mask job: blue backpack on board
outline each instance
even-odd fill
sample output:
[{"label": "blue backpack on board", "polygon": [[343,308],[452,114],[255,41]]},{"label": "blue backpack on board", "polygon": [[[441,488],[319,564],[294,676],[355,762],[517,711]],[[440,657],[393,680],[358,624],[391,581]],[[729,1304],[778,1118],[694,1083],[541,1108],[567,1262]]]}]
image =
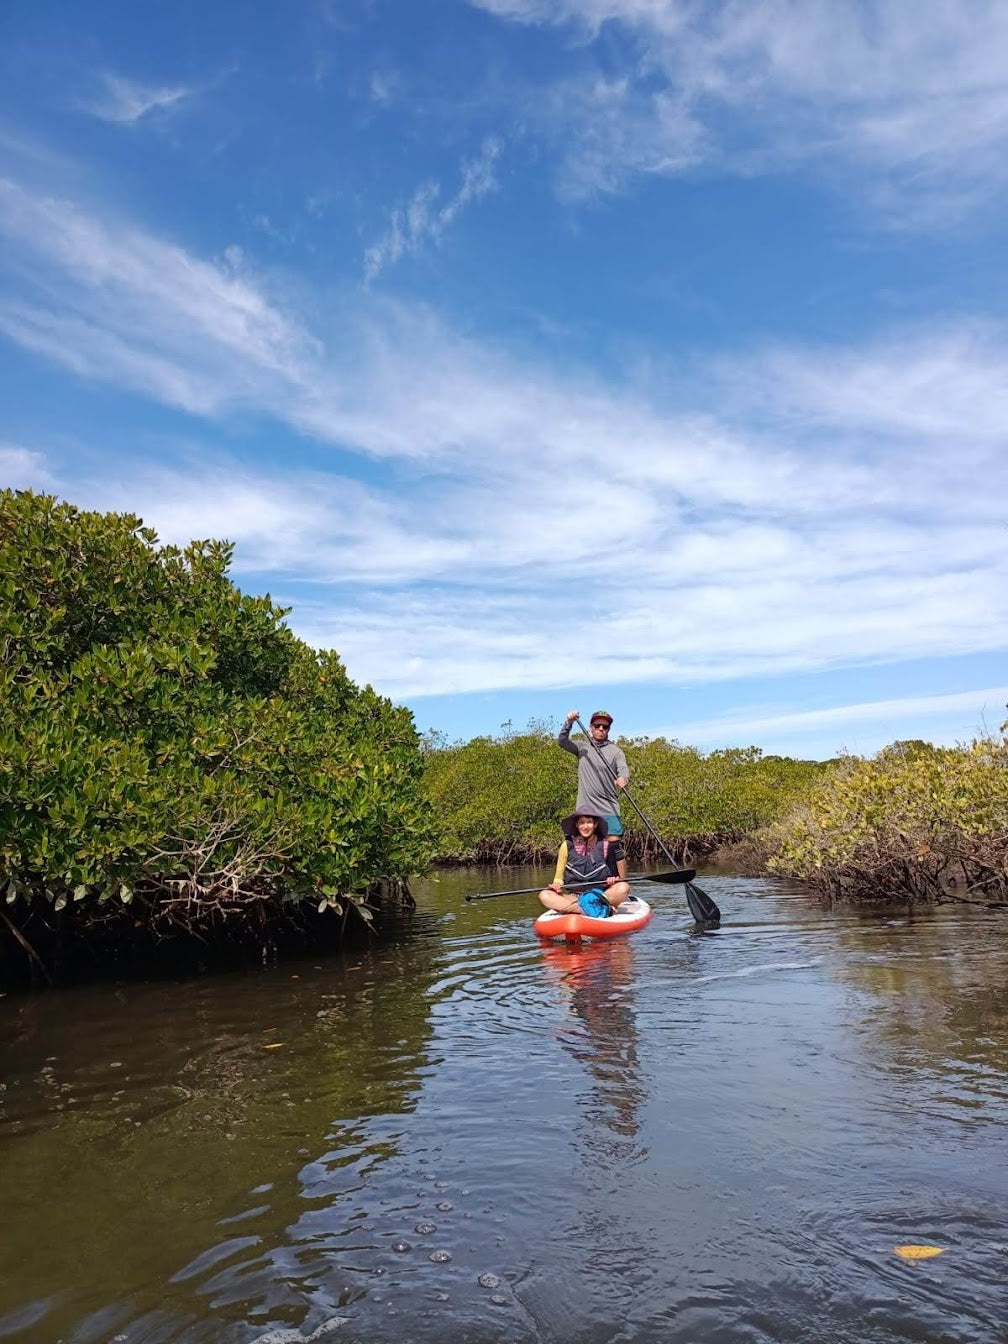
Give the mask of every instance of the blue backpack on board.
[{"label": "blue backpack on board", "polygon": [[597,918],[608,918],[612,912],[612,908],[599,889],[594,889],[580,895],[578,904],[580,909],[586,916]]}]

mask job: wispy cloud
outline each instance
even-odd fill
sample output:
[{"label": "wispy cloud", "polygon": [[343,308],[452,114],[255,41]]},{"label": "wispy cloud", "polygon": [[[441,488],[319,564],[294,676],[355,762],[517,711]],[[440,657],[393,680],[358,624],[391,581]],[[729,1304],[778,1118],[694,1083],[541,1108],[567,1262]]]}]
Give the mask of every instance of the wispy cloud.
[{"label": "wispy cloud", "polygon": [[[0,232],[5,238],[9,273],[15,282],[0,297],[0,327],[10,338],[85,377],[111,381],[196,413],[214,414],[253,398],[259,406],[269,401],[269,389],[295,382],[311,342],[247,281],[119,221],[106,220],[63,199],[33,192],[0,178]],[[308,342],[298,355],[294,348]]]},{"label": "wispy cloud", "polygon": [[365,275],[370,281],[405,255],[416,255],[426,243],[438,243],[465,207],[498,188],[494,168],[502,150],[502,142],[495,138],[487,138],[474,159],[463,162],[460,185],[454,196],[441,204],[441,187],[437,182],[429,180],[417,187],[407,205],[393,210],[388,229],[378,241],[366,250],[364,258]]},{"label": "wispy cloud", "polygon": [[[296,603],[294,625],[307,637],[339,648],[356,675],[397,696],[582,684],[587,679],[624,684],[660,679],[671,684],[996,650],[1008,625],[1008,551],[1001,502],[1008,494],[1004,379],[1008,338],[998,325],[964,322],[892,333],[862,346],[751,349],[695,368],[675,386],[631,383],[574,366],[554,369],[452,331],[431,312],[370,298],[342,304],[332,332],[311,331],[280,293],[128,225],[9,182],[0,186],[0,224],[6,280],[0,279],[0,332],[82,378],[111,383],[209,420],[251,414],[272,418],[278,435],[310,436],[339,456],[266,470],[204,451],[163,452],[157,465],[10,459],[47,477],[77,503],[138,510],[169,539],[221,534],[237,542],[237,574]],[[565,614],[587,603],[591,649],[557,634]]]},{"label": "wispy cloud", "polygon": [[396,70],[376,69],[371,75],[368,88],[369,96],[372,102],[381,107],[389,107],[402,95],[402,78]]},{"label": "wispy cloud", "polygon": [[830,706],[786,713],[770,712],[756,708],[679,724],[671,728],[654,730],[652,735],[673,737],[686,742],[720,746],[769,740],[786,741],[817,734],[834,743],[842,739],[844,730],[857,732],[859,739],[870,738],[870,745],[859,742],[859,751],[871,751],[893,741],[906,727],[916,736],[930,732],[937,720],[953,726],[930,736],[951,744],[996,731],[1005,718],[1008,695],[1008,685],[937,695],[923,695]]},{"label": "wispy cloud", "polygon": [[[676,174],[701,161],[744,174],[798,165],[829,173],[850,165],[870,174],[858,190],[896,219],[960,216],[1008,183],[1008,77],[1002,56],[1008,42],[1008,10],[993,0],[963,6],[947,0],[915,7],[891,0],[844,6],[825,0],[707,0],[468,0],[472,5],[519,24],[580,29],[586,44],[567,56],[568,71],[545,89],[528,90],[522,113],[553,138],[563,157],[562,186],[573,195],[618,189],[632,173]],[[602,79],[592,43],[604,41],[607,75]],[[625,39],[622,50],[609,39],[618,32]]]},{"label": "wispy cloud", "polygon": [[16,444],[0,441],[0,486],[12,489],[48,489],[55,485],[55,479],[48,468],[43,454]]},{"label": "wispy cloud", "polygon": [[[790,730],[866,722],[891,722],[895,719],[924,718],[963,711],[985,713],[991,710],[1000,714],[1008,701],[1008,685],[950,694],[905,697],[827,707],[782,714],[737,713],[719,716],[703,721],[703,734],[708,737],[713,730],[726,730],[730,735],[744,724],[761,733],[768,730],[782,728]],[[699,722],[684,726],[692,732],[702,726]]]},{"label": "wispy cloud", "polygon": [[1006,332],[998,324],[985,320],[945,322],[925,332],[912,328],[874,341],[867,359],[865,349],[820,349],[768,348],[755,361],[733,359],[723,367],[726,381],[748,406],[764,406],[778,419],[793,418],[812,430],[818,423],[829,428],[946,442],[960,439],[965,425],[969,439],[980,442],[1003,441],[1008,417],[1008,386],[1000,354]]},{"label": "wispy cloud", "polygon": [[109,71],[102,71],[99,76],[100,87],[93,95],[80,99],[80,108],[101,120],[122,125],[133,125],[150,116],[176,108],[193,95],[194,88],[180,84],[172,85],[145,84]]}]

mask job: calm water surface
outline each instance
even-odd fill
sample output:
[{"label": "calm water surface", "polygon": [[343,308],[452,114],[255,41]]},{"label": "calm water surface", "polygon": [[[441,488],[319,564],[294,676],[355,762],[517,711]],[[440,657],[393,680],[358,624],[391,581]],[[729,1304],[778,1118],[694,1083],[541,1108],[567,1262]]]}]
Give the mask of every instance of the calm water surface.
[{"label": "calm water surface", "polygon": [[[657,914],[642,933],[610,944],[541,948],[531,934],[534,897],[465,904],[462,894],[479,886],[532,885],[529,869],[500,874],[449,873],[416,889],[420,907],[390,946],[345,958],[180,983],[103,987],[0,1000],[4,1086],[0,1096],[5,1252],[0,1263],[0,1340],[82,1343],[180,1341],[455,1341],[576,1344],[767,1341],[914,1341],[941,1344],[1008,1339],[1008,945],[1006,916],[948,907],[920,914],[825,911],[787,885],[718,876],[702,880],[725,913],[720,932],[695,936],[677,887],[641,887]],[[946,1248],[940,1258],[908,1264],[892,1248],[910,1242]]]}]

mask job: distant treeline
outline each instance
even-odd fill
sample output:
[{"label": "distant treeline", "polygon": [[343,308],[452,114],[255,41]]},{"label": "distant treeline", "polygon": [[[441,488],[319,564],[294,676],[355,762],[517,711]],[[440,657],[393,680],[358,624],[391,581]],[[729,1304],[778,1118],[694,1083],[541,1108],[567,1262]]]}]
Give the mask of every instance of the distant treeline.
[{"label": "distant treeline", "polygon": [[[847,757],[821,763],[764,755],[755,747],[707,752],[662,739],[621,739],[632,774],[630,792],[675,857],[685,864],[716,855],[749,872],[768,872],[796,878],[829,898],[918,900],[949,899],[990,904],[1008,899],[1008,739],[1001,735],[956,748],[938,748],[921,741],[896,742],[870,760]],[[553,729],[533,723],[528,730],[451,745],[432,737],[425,741],[425,782],[440,823],[439,855],[442,862],[535,862],[551,860],[560,839],[559,820],[572,811],[576,795],[576,762],[556,746]],[[630,804],[624,800],[621,811],[631,865],[662,860],[662,854]]]},{"label": "distant treeline", "polygon": [[[166,547],[134,516],[85,512],[48,496],[2,490],[0,497],[0,984],[54,978],[82,963],[116,972],[167,946],[171,966],[185,967],[193,949],[256,951],[339,939],[350,916],[363,928],[383,891],[409,901],[406,879],[432,862],[551,861],[576,797],[576,764],[544,723],[457,745],[418,736],[410,712],[350,680],[335,652],[318,652],[293,636],[269,598],[244,596],[228,578],[232,547],[216,540]],[[632,770],[631,792],[674,856],[685,864],[731,847],[733,863],[798,878],[830,897],[949,898],[990,903],[1008,898],[1008,746],[1003,736],[952,749],[898,742],[871,760],[799,761],[744,748],[706,753],[662,738],[622,741]],[[622,808],[631,864],[664,860],[658,846],[627,801]]]},{"label": "distant treeline", "polygon": [[[432,737],[425,741],[425,779],[440,825],[439,856],[443,862],[512,862],[545,860],[554,857],[561,837],[559,823],[574,807],[577,790],[577,761],[556,746],[556,730],[534,723],[524,732],[509,732],[452,746]],[[619,739],[631,770],[630,794],[673,854],[684,862],[752,836],[779,819],[833,772],[834,764],[765,756],[755,747],[704,753],[671,740]],[[661,851],[626,799],[621,808],[628,859],[640,863],[662,858]]]},{"label": "distant treeline", "polygon": [[269,598],[242,595],[227,577],[232,547],[219,541],[194,541],[183,549],[163,545],[135,516],[84,512],[45,495],[0,491],[0,981],[46,980],[82,964],[122,970],[167,947],[173,964],[226,947],[267,952],[280,944],[339,939],[348,915],[369,920],[378,890],[403,892],[406,877],[426,867],[433,851],[430,813],[422,794],[423,762],[411,713],[350,680],[336,653],[315,651],[294,636]]}]

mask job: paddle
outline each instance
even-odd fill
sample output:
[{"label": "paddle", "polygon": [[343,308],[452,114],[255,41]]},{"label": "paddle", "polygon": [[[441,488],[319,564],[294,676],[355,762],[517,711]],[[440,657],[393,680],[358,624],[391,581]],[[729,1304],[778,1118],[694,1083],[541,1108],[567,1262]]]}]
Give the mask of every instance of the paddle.
[{"label": "paddle", "polygon": [[[642,875],[641,880],[671,884],[690,883],[695,874],[694,869],[682,869],[666,873]],[[540,886],[526,889],[513,889],[481,893],[466,894],[465,901],[470,901],[517,895],[536,894],[550,884],[541,884]],[[565,891],[588,890],[601,885],[597,882],[584,884],[565,885]]]},{"label": "paddle", "polygon": [[[721,915],[719,908],[713,900],[690,880],[685,882],[685,894],[690,911],[697,923],[712,924],[719,923]],[[669,861],[674,864],[675,859],[627,789],[621,790],[635,810],[649,832]],[[576,723],[601,759],[608,772],[614,780],[619,778],[578,716]]]}]

